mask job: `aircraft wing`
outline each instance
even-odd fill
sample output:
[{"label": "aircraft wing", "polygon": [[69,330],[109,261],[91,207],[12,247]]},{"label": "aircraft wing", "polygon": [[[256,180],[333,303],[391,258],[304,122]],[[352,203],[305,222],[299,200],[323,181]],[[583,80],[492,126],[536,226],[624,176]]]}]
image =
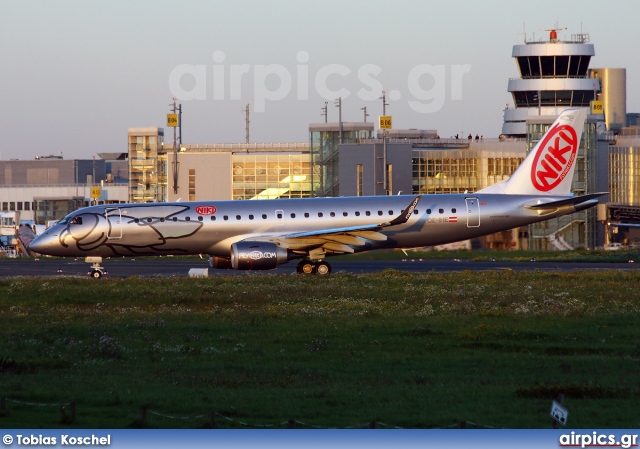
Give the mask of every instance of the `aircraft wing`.
[{"label": "aircraft wing", "polygon": [[346,253],[351,253],[355,252],[352,246],[363,246],[369,241],[387,241],[387,236],[379,232],[385,228],[406,223],[413,213],[421,197],[419,194],[411,202],[397,217],[390,221],[371,225],[333,228],[311,231],[290,233],[277,236],[272,235],[265,238],[253,237],[246,240],[255,241],[268,241],[277,244],[281,247],[304,252],[308,252],[312,250],[319,251]]}]

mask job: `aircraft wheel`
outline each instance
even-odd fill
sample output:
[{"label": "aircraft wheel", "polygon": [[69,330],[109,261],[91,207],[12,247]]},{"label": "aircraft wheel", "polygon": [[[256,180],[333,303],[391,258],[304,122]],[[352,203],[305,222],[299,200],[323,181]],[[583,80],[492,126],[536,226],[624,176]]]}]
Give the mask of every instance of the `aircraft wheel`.
[{"label": "aircraft wheel", "polygon": [[322,261],[317,263],[315,267],[314,272],[320,275],[327,275],[331,273],[331,266],[326,262]]},{"label": "aircraft wheel", "polygon": [[298,273],[305,274],[310,274],[314,273],[314,265],[311,261],[307,260],[303,261],[302,261],[298,264],[297,269]]},{"label": "aircraft wheel", "polygon": [[102,272],[99,270],[93,270],[90,272],[90,276],[95,279],[100,279],[102,275]]}]

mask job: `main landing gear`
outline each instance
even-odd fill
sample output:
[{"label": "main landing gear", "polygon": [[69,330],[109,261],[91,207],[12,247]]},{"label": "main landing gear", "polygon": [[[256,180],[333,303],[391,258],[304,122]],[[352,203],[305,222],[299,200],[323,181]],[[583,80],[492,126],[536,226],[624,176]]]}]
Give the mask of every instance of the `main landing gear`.
[{"label": "main landing gear", "polygon": [[303,274],[310,274],[327,275],[331,273],[331,265],[324,261],[318,261],[304,260],[299,262],[297,266],[297,272]]}]

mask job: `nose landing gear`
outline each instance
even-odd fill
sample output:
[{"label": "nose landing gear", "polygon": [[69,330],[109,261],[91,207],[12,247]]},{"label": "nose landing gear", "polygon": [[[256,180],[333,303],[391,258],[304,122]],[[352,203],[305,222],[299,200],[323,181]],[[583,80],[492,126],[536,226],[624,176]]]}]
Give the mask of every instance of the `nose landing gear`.
[{"label": "nose landing gear", "polygon": [[89,256],[85,258],[85,262],[92,263],[92,266],[88,273],[89,276],[94,279],[100,279],[104,275],[108,274],[106,270],[101,265],[102,261],[102,257]]}]

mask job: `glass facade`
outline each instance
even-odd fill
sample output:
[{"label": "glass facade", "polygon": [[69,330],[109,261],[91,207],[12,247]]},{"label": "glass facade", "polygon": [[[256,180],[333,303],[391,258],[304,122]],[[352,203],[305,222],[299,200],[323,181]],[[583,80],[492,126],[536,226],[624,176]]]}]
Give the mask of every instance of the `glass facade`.
[{"label": "glass facade", "polygon": [[611,146],[609,149],[609,181],[610,203],[636,206],[640,206],[640,148],[636,147],[629,147]]},{"label": "glass facade", "polygon": [[165,171],[160,171],[167,167],[161,161],[160,155],[163,151],[164,137],[162,128],[146,128],[136,129],[129,129],[128,145],[129,167],[129,201],[133,203],[140,202],[149,202],[166,201],[166,190],[163,186],[159,174],[164,178]]},{"label": "glass facade", "polygon": [[233,199],[264,199],[287,198],[299,198],[310,197],[313,192],[311,178],[311,166],[308,154],[235,154],[232,159],[233,163],[232,171]]},{"label": "glass facade", "polygon": [[335,197],[340,195],[339,184],[339,144],[357,143],[373,137],[373,124],[365,122],[359,123],[344,122],[341,133],[339,123],[310,125],[310,145],[312,165],[311,180],[315,190],[314,196],[323,197]]},{"label": "glass facade", "polygon": [[465,150],[428,150],[414,149],[412,161],[413,194],[454,193],[474,192],[506,179],[512,174],[524,158],[521,153]]}]

